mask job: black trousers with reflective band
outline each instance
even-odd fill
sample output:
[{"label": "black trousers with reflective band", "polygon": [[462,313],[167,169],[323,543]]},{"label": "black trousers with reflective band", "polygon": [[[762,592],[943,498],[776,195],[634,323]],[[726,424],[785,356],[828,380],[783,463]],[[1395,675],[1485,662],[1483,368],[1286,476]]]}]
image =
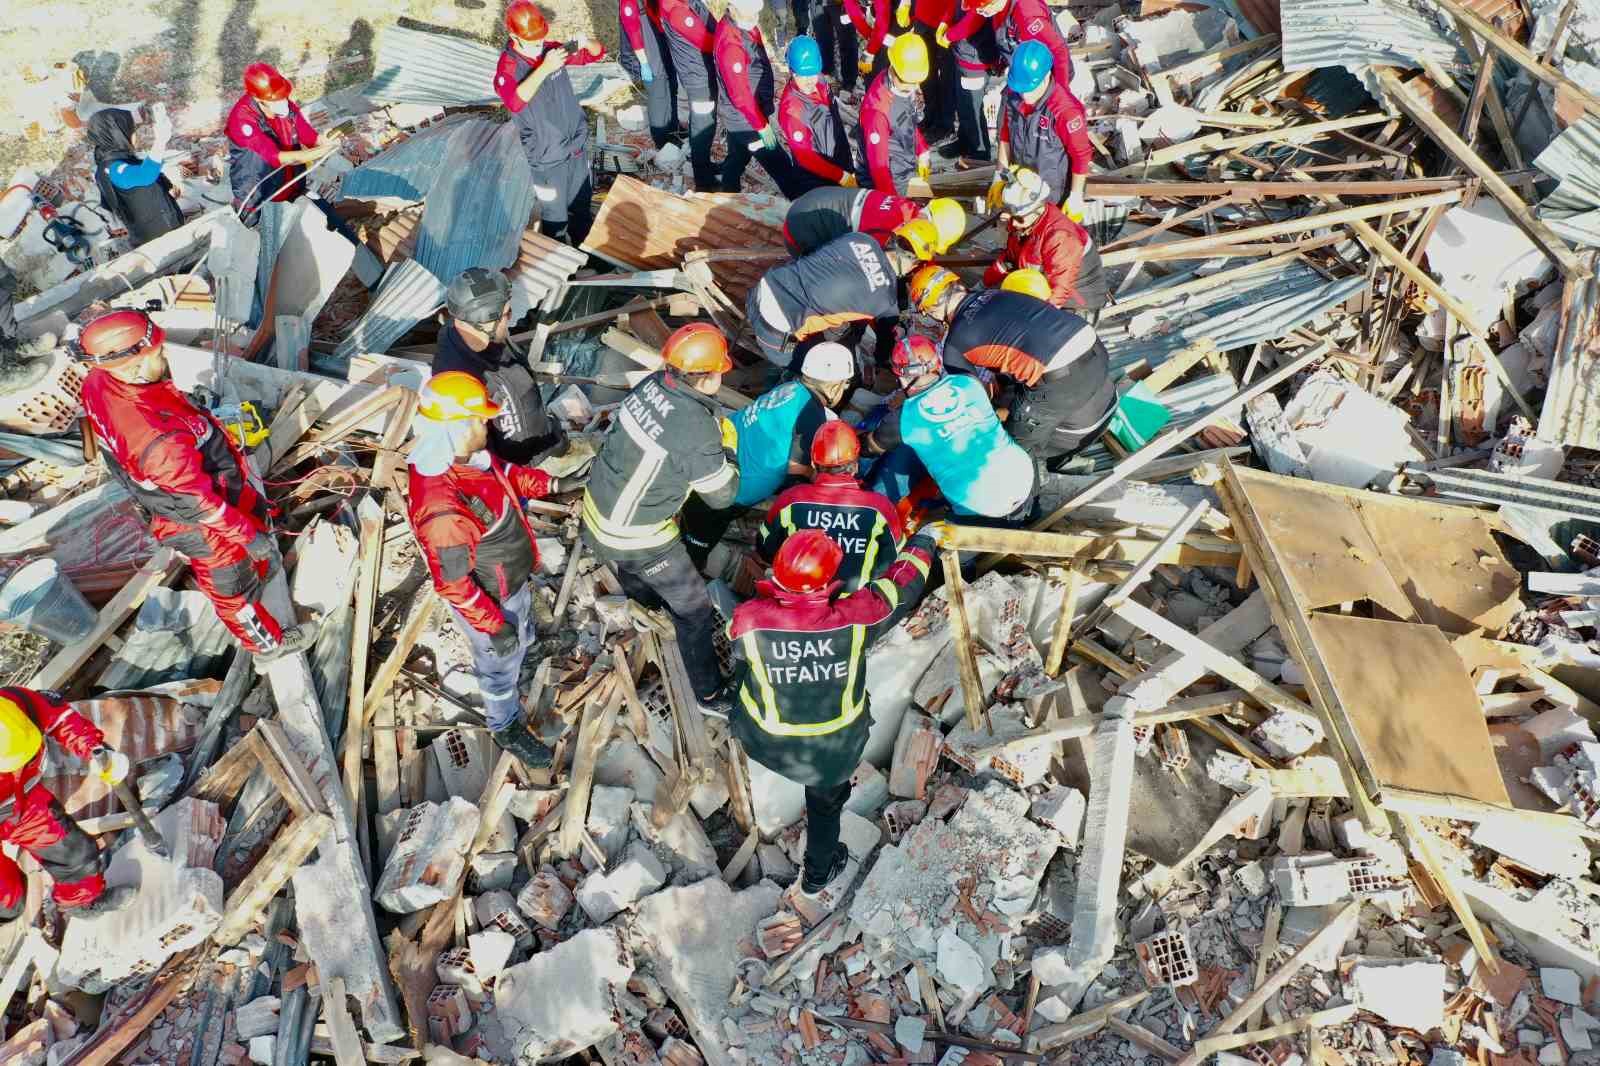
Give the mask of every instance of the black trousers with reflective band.
[{"label": "black trousers with reflective band", "polygon": [[851,794],[851,785],[848,780],[841,784],[828,787],[807,786],[805,790],[807,843],[803,861],[804,866],[802,887],[807,891],[815,891],[824,887],[840,845],[840,828],[842,811]]},{"label": "black trousers with reflective band", "polygon": [[705,701],[722,687],[722,679],[713,644],[715,617],[705,583],[681,541],[675,540],[656,554],[639,560],[612,560],[623,590],[632,599],[649,608],[664,608],[672,617],[681,654],[696,697]]}]

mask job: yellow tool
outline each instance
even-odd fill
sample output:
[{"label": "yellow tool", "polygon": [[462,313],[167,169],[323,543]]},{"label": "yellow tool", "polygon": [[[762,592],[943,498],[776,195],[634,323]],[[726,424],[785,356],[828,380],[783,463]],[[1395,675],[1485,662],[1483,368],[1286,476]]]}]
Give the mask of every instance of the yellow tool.
[{"label": "yellow tool", "polygon": [[230,435],[241,448],[254,448],[269,437],[270,431],[252,402],[244,401],[236,405],[231,405],[219,408],[214,413],[217,418],[225,427]]}]

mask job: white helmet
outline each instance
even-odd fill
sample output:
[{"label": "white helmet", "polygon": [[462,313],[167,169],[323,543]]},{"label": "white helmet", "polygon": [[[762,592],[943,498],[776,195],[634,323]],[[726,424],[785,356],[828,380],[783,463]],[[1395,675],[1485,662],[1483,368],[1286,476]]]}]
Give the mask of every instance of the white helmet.
[{"label": "white helmet", "polygon": [[748,16],[758,16],[764,8],[764,0],[730,0],[729,7],[736,10],[741,14]]},{"label": "white helmet", "polygon": [[804,357],[801,368],[802,375],[812,379],[829,383],[848,381],[854,377],[854,360],[849,350],[841,344],[834,342],[823,342],[810,349]]}]

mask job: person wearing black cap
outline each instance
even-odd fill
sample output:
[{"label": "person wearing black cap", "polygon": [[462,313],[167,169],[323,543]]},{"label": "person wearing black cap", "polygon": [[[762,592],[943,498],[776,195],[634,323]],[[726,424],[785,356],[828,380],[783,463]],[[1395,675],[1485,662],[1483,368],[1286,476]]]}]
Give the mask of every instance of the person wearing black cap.
[{"label": "person wearing black cap", "polygon": [[544,406],[539,386],[527,364],[507,341],[511,314],[511,284],[502,272],[476,266],[463,272],[447,287],[446,308],[450,319],[441,327],[432,369],[435,374],[456,370],[466,372],[484,383],[493,403],[502,410],[489,424],[489,453],[510,464],[529,465],[566,450],[567,438]]}]

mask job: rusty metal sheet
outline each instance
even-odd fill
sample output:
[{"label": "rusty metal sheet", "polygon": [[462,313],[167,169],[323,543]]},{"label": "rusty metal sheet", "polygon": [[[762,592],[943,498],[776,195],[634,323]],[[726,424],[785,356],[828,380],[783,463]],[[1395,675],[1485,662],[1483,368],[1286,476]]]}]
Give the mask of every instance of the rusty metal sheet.
[{"label": "rusty metal sheet", "polygon": [[[1559,341],[1550,363],[1549,380],[1538,428],[1539,437],[1570,446],[1600,449],[1600,360],[1596,354],[1600,349],[1600,275],[1583,279],[1567,279],[1563,292]],[[1600,269],[1600,253],[1591,252],[1581,257],[1592,271]]]},{"label": "rusty metal sheet", "polygon": [[[627,176],[620,176],[605,197],[584,248],[639,269],[659,269],[679,266],[687,253],[699,249],[730,250],[783,247],[781,226],[788,202],[776,197],[751,194],[673,194]],[[771,260],[756,262],[715,262],[711,266],[719,287],[741,303],[747,291],[772,264]]]},{"label": "rusty metal sheet", "polygon": [[[73,707],[103,730],[107,744],[127,755],[133,764],[175,751],[191,749],[199,736],[204,710],[173,698],[153,696],[127,696],[73,702]],[[85,765],[52,747],[50,772],[42,783],[61,800],[68,813],[78,819],[106,816],[121,809],[108,785],[86,771]]]}]

